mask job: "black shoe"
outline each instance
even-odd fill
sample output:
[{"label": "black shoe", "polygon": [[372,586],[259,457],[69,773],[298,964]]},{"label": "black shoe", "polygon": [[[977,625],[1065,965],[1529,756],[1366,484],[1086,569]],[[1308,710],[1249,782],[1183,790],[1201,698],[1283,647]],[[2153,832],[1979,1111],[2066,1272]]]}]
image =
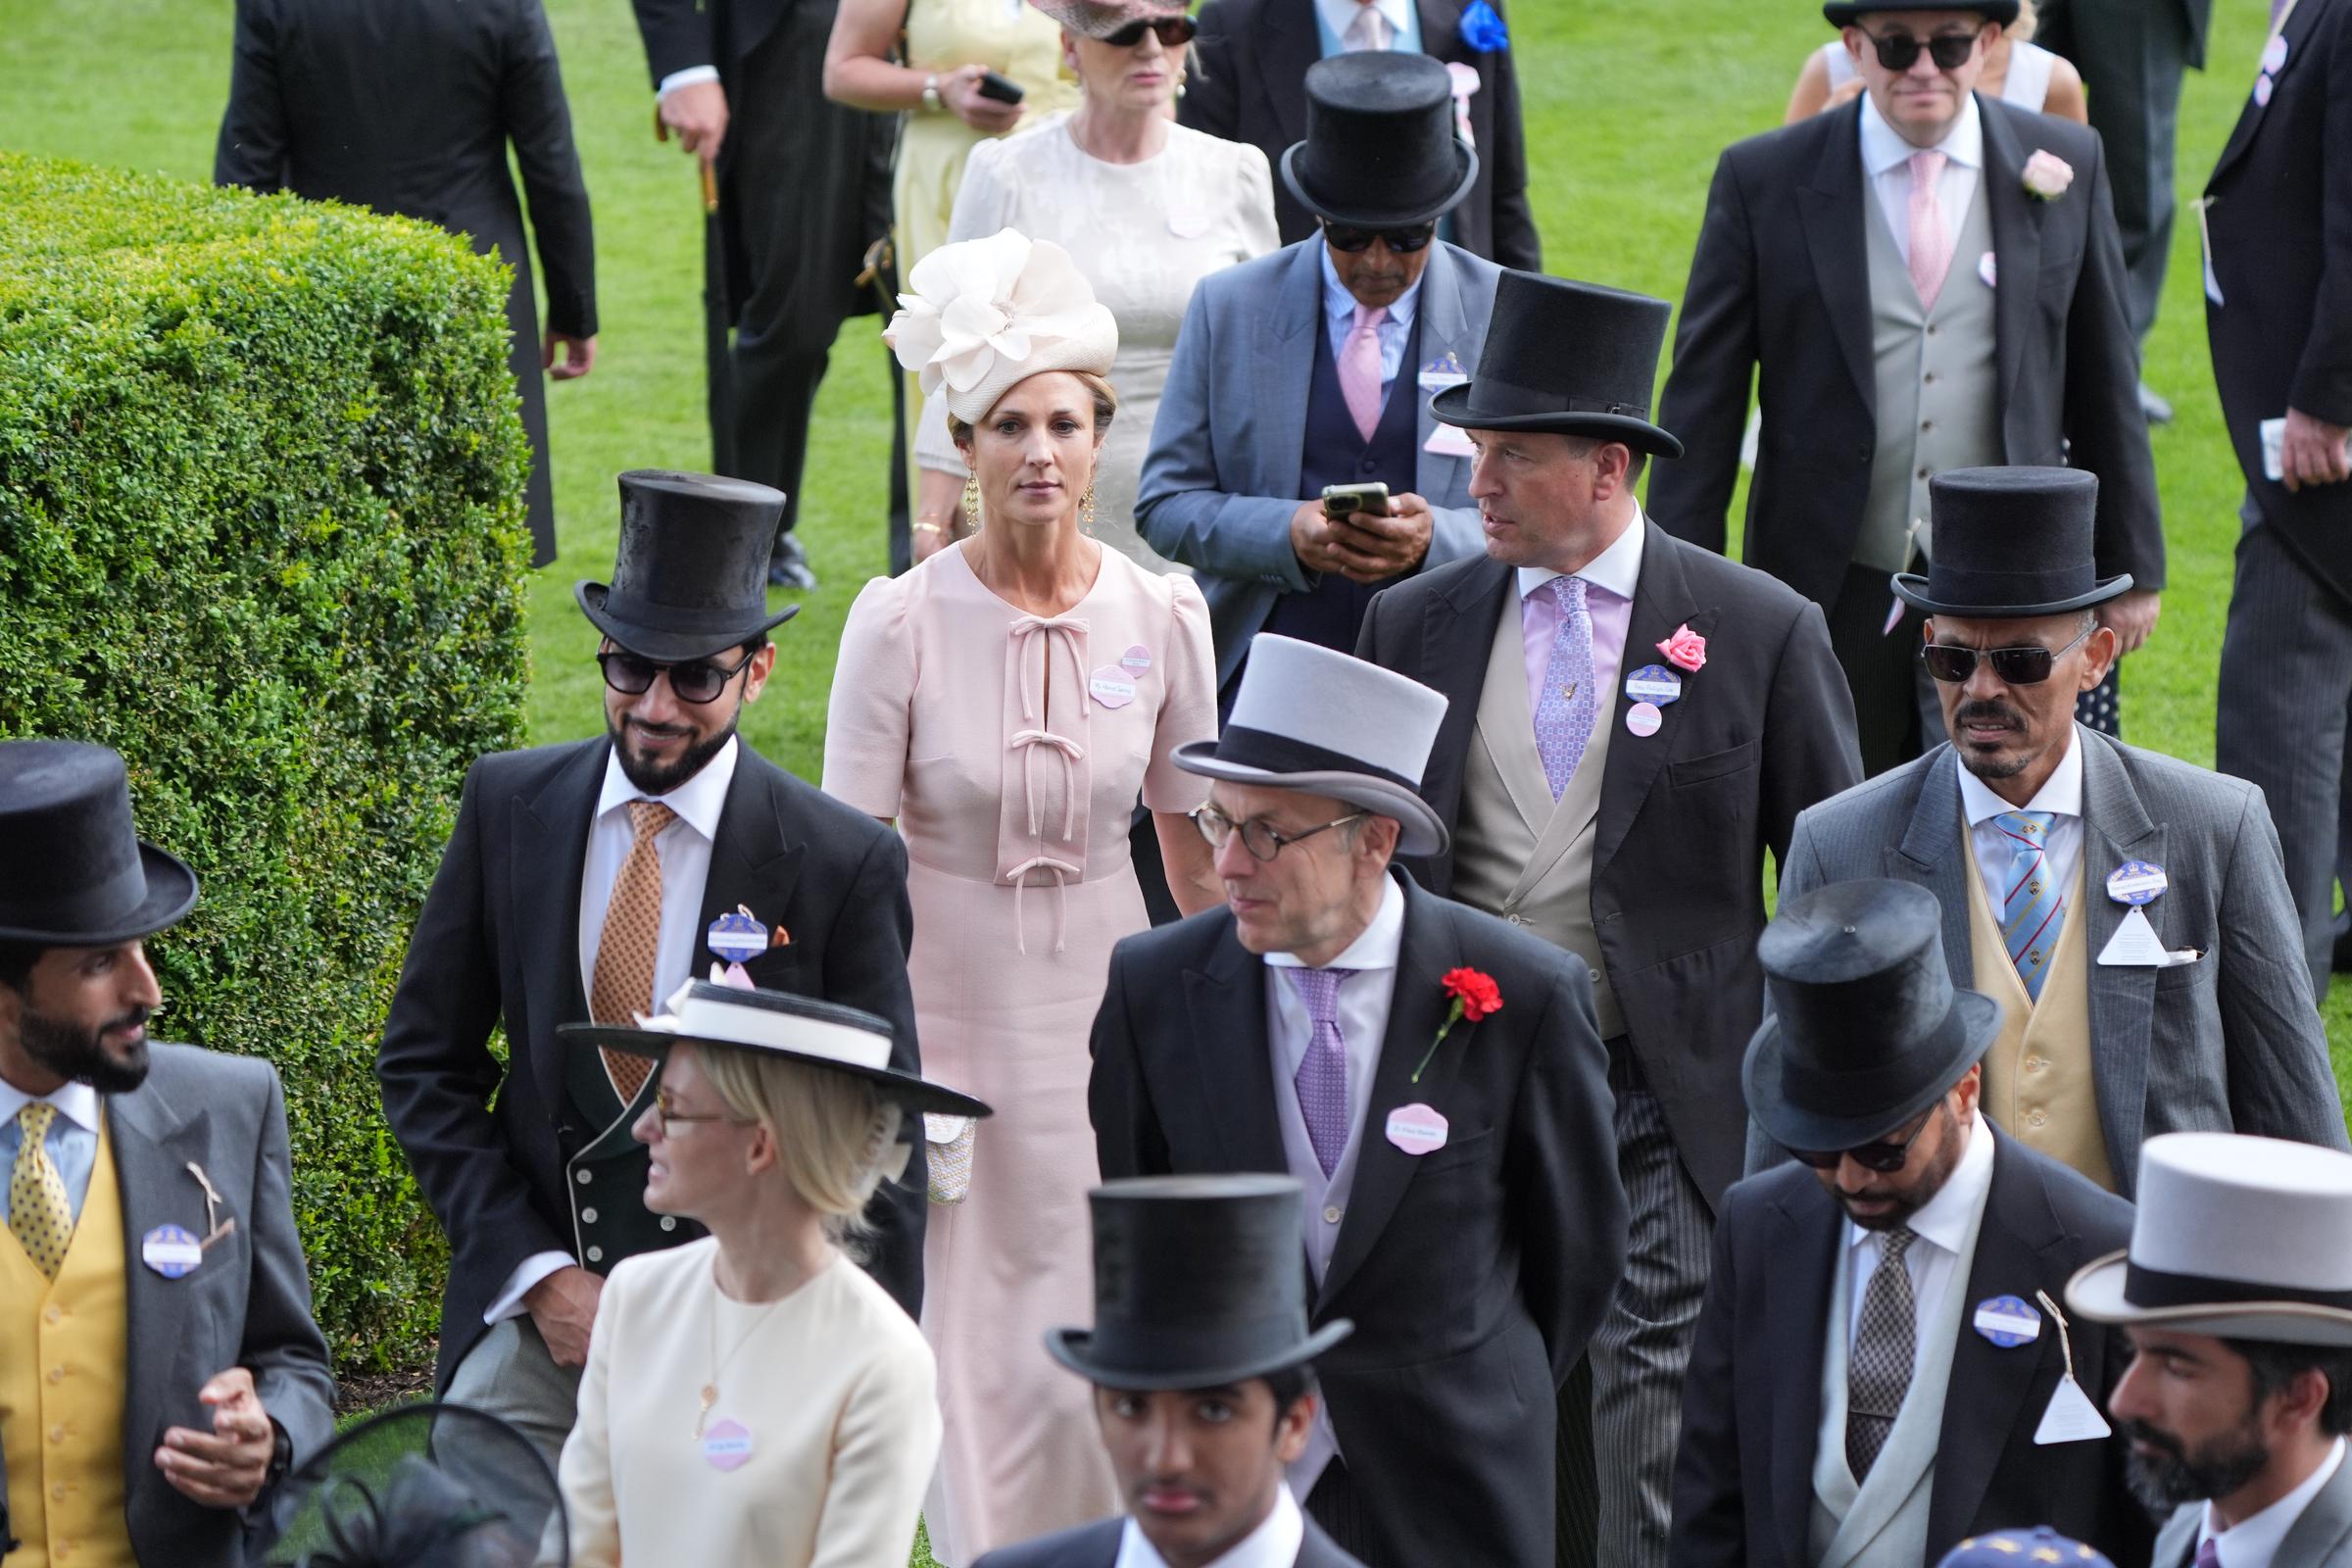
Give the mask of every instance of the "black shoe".
[{"label": "black shoe", "polygon": [[801,591],[812,591],[818,585],[804,549],[794,534],[788,532],[780,535],[772,551],[767,575],[768,586]]},{"label": "black shoe", "polygon": [[2137,388],[2138,402],[2145,417],[2151,425],[2167,425],[2173,421],[2175,415],[2172,405],[2143,382]]}]

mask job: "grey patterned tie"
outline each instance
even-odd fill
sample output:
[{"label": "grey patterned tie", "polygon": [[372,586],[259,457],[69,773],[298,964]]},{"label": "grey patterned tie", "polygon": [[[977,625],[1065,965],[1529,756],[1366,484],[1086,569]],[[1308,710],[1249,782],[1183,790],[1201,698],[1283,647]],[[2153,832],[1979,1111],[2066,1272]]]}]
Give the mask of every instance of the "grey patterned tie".
[{"label": "grey patterned tie", "polygon": [[1868,1285],[1850,1357],[1846,1445],[1849,1465],[1857,1483],[1865,1480],[1886,1442],[1912,1379],[1916,1348],[1915,1297],[1904,1254],[1917,1237],[1909,1228],[1898,1226],[1881,1234],[1881,1257]]}]

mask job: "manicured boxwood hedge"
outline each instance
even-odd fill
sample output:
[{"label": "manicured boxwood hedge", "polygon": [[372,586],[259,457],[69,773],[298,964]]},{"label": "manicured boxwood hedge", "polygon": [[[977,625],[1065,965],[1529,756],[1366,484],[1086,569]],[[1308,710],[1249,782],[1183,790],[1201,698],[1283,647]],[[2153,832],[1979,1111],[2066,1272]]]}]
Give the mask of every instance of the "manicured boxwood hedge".
[{"label": "manicured boxwood hedge", "polygon": [[0,734],[97,739],[125,754],[142,834],[188,858],[204,881],[192,919],[153,944],[168,1001],[157,1035],[271,1058],[286,1080],[296,1207],[312,1264],[318,1314],[346,1369],[389,1372],[428,1363],[445,1249],[380,1118],[371,1055],[412,921],[432,876],[467,761],[521,738],[525,451],[504,347],[506,270],[433,228],[349,210],[0,154]]}]

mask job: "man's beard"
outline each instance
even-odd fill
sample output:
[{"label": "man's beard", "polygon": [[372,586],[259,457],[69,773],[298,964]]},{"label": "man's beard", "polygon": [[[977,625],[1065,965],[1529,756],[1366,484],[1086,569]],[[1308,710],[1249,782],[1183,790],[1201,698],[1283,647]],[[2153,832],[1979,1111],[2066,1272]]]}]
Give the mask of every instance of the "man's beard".
[{"label": "man's beard", "polygon": [[689,746],[673,763],[656,765],[634,755],[627,743],[627,720],[609,721],[609,732],[625,778],[646,796],[658,798],[668,794],[698,774],[737,733],[737,719],[732,717],[725,727],[703,742]]},{"label": "man's beard", "polygon": [[2243,1488],[2268,1466],[2273,1455],[2250,1429],[2215,1440],[2190,1456],[2178,1439],[2143,1422],[2127,1418],[2119,1420],[2119,1436],[2161,1451],[2152,1457],[2134,1446],[2127,1451],[2127,1484],[2143,1505],[2163,1513],[2189,1502],[2229,1496]]},{"label": "man's beard", "polygon": [[1955,747],[1969,770],[1980,778],[1998,779],[2012,777],[2024,771],[2031,759],[2028,755],[2012,753],[1997,757],[1984,756],[1961,744],[1957,737],[1964,726],[1973,721],[2006,723],[2021,738],[2027,732],[2024,716],[2004,702],[1966,702],[1954,710],[1951,721]]},{"label": "man's beard", "polygon": [[106,1031],[143,1026],[151,1012],[144,1006],[138,1006],[87,1032],[57,1021],[26,1007],[20,1015],[20,1042],[27,1057],[45,1070],[71,1080],[85,1083],[103,1094],[126,1094],[141,1088],[149,1068],[148,1047],[143,1035],[126,1048],[122,1057],[108,1055],[101,1039]]}]

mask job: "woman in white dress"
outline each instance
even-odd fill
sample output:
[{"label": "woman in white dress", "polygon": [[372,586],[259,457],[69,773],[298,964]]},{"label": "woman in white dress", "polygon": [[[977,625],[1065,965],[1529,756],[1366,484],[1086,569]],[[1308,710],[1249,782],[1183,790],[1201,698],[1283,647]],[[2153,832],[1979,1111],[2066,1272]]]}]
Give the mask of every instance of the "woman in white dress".
[{"label": "woman in white dress", "polygon": [[[951,241],[982,239],[1007,228],[1064,247],[1117,323],[1119,347],[1108,377],[1119,398],[1119,414],[1100,456],[1092,530],[1094,537],[1154,572],[1179,570],[1148,549],[1133,525],[1135,497],[1173,346],[1196,283],[1209,273],[1279,246],[1268,163],[1255,146],[1222,140],[1175,123],[1170,114],[1195,27],[1181,0],[1032,0],[1062,25],[1065,61],[1081,83],[1081,107],[972,150],[951,221]],[[971,530],[959,501],[967,466],[947,431],[945,401],[934,394],[919,416],[915,446],[922,473],[912,541],[917,562]]]},{"label": "woman in white dress", "polygon": [[[2018,17],[1993,43],[1975,90],[2017,107],[2087,123],[2087,103],[2082,79],[2072,63],[2031,42],[2036,27],[2035,0],[2021,0]],[[1784,120],[1790,124],[1850,101],[1862,91],[1861,80],[1841,38],[1832,40],[1810,55],[1794,88]]]}]

